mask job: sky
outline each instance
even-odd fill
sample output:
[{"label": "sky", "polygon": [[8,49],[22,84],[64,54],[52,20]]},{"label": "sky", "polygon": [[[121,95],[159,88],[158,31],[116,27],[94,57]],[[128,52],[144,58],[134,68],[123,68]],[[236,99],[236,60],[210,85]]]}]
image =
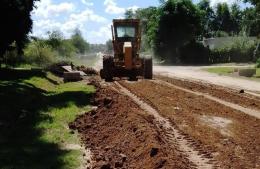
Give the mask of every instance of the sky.
[{"label": "sky", "polygon": [[[109,39],[111,39],[111,28],[110,28],[112,20],[116,18],[124,18],[124,13],[127,9],[131,9],[135,10],[139,8],[143,8],[151,6],[159,6],[159,0],[42,0],[36,3],[37,8],[32,12],[33,24],[33,28],[32,35],[40,37],[46,37],[46,33],[49,31],[58,30],[62,32],[65,38],[68,38],[73,32],[76,28],[80,29],[84,38],[90,43],[94,44],[105,43]],[[213,6],[219,2],[226,2],[232,4],[238,0],[211,0],[211,5]],[[193,0],[195,4],[199,0]]]}]

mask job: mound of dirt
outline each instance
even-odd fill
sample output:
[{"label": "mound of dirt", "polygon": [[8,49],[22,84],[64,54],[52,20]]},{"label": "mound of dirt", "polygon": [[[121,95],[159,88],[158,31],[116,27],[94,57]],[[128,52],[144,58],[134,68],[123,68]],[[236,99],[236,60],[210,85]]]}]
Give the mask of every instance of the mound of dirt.
[{"label": "mound of dirt", "polygon": [[82,65],[83,66],[79,66],[75,68],[79,71],[81,71],[88,75],[98,75],[98,72],[94,69],[90,67],[86,67]]},{"label": "mound of dirt", "polygon": [[91,149],[93,164],[92,168],[101,168],[105,169],[114,168],[134,168],[138,169],[143,168],[177,168],[181,169],[186,168],[193,168],[192,164],[176,150],[172,149],[162,135],[165,133],[156,127],[153,117],[147,114],[142,110],[128,97],[119,93],[116,88],[110,87],[103,87],[98,89],[95,97],[94,102],[98,107],[97,109],[79,116],[74,122],[69,125],[71,129],[76,130],[80,133],[82,140],[86,147]]}]

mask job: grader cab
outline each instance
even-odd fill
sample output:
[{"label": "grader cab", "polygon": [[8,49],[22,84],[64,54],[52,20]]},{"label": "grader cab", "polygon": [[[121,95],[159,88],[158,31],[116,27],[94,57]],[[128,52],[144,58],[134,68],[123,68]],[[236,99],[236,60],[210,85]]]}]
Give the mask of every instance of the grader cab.
[{"label": "grader cab", "polygon": [[152,79],[153,75],[152,71],[152,58],[143,58],[139,56],[141,41],[141,37],[140,20],[136,19],[114,19],[111,27],[112,33],[112,39],[114,55],[112,56],[107,55],[103,56],[103,68],[100,72],[101,78],[107,81],[112,81],[114,77],[129,77],[130,80],[137,80],[138,77],[142,77],[146,79]]}]

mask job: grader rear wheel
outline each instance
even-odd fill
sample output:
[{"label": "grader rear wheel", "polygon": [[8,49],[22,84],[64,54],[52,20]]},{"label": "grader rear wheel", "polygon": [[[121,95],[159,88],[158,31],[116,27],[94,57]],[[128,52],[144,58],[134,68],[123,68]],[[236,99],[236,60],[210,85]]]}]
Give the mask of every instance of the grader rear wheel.
[{"label": "grader rear wheel", "polygon": [[111,81],[113,80],[114,68],[114,64],[113,57],[111,56],[105,56],[103,59],[103,68],[100,73],[101,77],[103,76],[103,79],[105,79],[105,81]]},{"label": "grader rear wheel", "polygon": [[144,78],[147,79],[152,79],[153,77],[153,65],[152,58],[145,58],[144,61],[143,65],[144,64],[143,68],[144,66],[143,72],[144,70],[143,74],[144,72]]}]

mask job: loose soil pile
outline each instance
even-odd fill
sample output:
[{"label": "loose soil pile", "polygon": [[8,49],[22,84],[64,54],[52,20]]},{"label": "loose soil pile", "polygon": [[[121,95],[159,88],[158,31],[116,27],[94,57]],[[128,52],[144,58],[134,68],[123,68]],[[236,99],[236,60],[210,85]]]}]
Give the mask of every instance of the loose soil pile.
[{"label": "loose soil pile", "polygon": [[[192,164],[178,151],[172,148],[164,138],[165,133],[156,127],[155,121],[152,116],[149,115],[142,110],[128,97],[119,93],[114,85],[111,84],[106,87],[99,88],[95,97],[94,102],[98,107],[97,109],[80,116],[74,122],[70,124],[70,128],[79,131],[83,142],[87,148],[90,148],[93,156],[93,168],[134,168],[138,169],[142,168],[146,169],[155,168],[194,168]],[[92,84],[99,86],[97,83],[92,81]]]}]

